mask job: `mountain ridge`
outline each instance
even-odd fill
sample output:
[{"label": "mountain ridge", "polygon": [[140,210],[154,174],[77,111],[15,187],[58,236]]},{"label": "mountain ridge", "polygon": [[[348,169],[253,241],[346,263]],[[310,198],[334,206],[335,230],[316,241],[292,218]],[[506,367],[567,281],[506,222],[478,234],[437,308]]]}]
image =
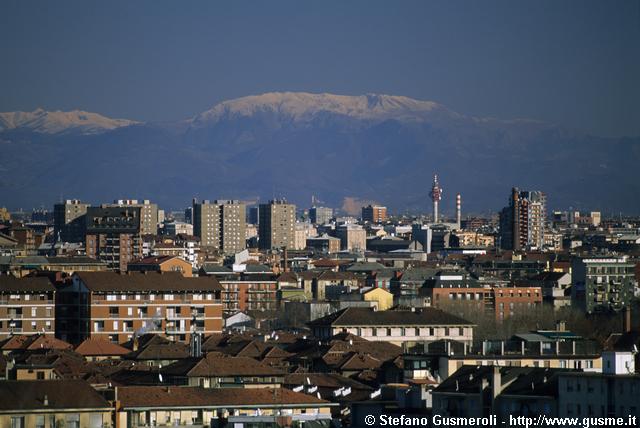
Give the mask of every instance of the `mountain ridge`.
[{"label": "mountain ridge", "polygon": [[[640,194],[640,186],[634,174],[640,155],[640,138],[606,138],[588,135],[534,120],[504,120],[461,115],[437,103],[395,96],[372,94],[357,96],[299,93],[270,93],[224,101],[190,119],[168,123],[138,122],[85,134],[74,131],[45,134],[23,127],[0,132],[0,199],[19,207],[54,203],[53,196],[63,194],[93,202],[130,197],[152,199],[165,206],[179,208],[195,196],[205,199],[268,199],[278,194],[304,206],[313,194],[336,208],[347,198],[375,200],[398,210],[429,211],[430,205],[428,195],[433,173],[438,173],[446,195],[463,194],[463,209],[476,211],[497,210],[506,204],[511,186],[543,190],[549,195],[549,206],[589,210],[619,210],[640,212],[640,200],[628,196]],[[453,209],[453,197],[444,196],[440,210]]]}]

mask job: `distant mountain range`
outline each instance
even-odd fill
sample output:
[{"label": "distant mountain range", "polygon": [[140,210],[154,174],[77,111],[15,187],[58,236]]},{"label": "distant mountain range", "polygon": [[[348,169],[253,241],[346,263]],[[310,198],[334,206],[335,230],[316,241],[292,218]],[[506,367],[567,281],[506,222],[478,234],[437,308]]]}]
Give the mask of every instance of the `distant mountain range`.
[{"label": "distant mountain range", "polygon": [[640,137],[608,138],[593,136],[537,121],[478,118],[459,114],[437,103],[397,96],[379,95],[348,96],[286,92],[265,94],[225,101],[191,119],[167,123],[142,123],[121,119],[112,119],[89,112],[48,112],[44,111],[0,113],[0,204],[14,208],[50,205],[62,197],[98,202],[127,197],[152,199],[170,210],[188,205],[192,197],[261,200],[284,196],[303,207],[309,206],[312,194],[329,206],[339,207],[348,199],[375,201],[387,205],[394,212],[430,210],[429,194],[433,174],[438,172],[443,189],[442,211],[452,213],[456,192],[462,193],[463,211],[495,211],[506,204],[511,186],[543,190],[548,194],[550,208],[592,209],[607,212],[640,212],[640,175],[637,171],[640,158]]}]

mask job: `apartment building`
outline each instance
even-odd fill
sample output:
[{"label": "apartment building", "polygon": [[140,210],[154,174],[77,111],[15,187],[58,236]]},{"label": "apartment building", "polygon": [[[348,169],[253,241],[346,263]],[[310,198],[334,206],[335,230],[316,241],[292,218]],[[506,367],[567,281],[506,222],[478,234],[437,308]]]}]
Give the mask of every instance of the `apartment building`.
[{"label": "apartment building", "polygon": [[112,405],[95,390],[88,382],[81,380],[53,380],[19,381],[0,381],[0,427],[15,428],[73,427],[102,428],[111,425],[113,409]]},{"label": "apartment building", "polygon": [[120,405],[116,417],[121,426],[194,426],[199,427],[212,425],[218,427],[283,426],[329,426],[332,417],[330,410],[338,405],[319,398],[315,395],[309,395],[284,388],[212,388],[190,387],[140,386],[118,387],[115,393]]},{"label": "apartment building", "polygon": [[344,224],[336,228],[336,237],[340,239],[342,250],[351,251],[360,251],[364,252],[367,248],[366,231],[362,226],[355,224]]},{"label": "apartment building", "polygon": [[193,277],[192,268],[192,264],[187,261],[176,256],[158,256],[156,257],[152,256],[137,260],[136,260],[128,264],[128,271],[133,272],[178,272],[187,277]]},{"label": "apartment building", "polygon": [[87,209],[90,205],[77,200],[68,200],[54,205],[54,235],[64,242],[84,242],[86,227],[86,220],[85,216]]},{"label": "apartment building", "polygon": [[483,283],[463,272],[439,272],[435,277],[426,281],[424,287],[420,290],[420,294],[428,298],[434,307],[445,308],[455,305],[467,305],[489,314],[494,314],[497,320],[503,320],[525,312],[542,304],[543,298],[542,291],[539,286],[512,286],[494,285]]},{"label": "apartment building", "polygon": [[141,258],[143,245],[141,235],[142,230],[141,215],[141,207],[88,207],[86,216],[87,226],[85,239],[87,256],[97,259],[107,264],[108,269],[125,272],[130,261]]},{"label": "apartment building", "polygon": [[627,256],[610,256],[608,257],[598,257],[576,258],[572,261],[572,277],[571,298],[573,303],[588,313],[613,310],[618,312],[630,304],[633,297],[636,282],[635,277],[635,263],[630,262]]},{"label": "apartment building", "polygon": [[193,215],[193,234],[200,238],[202,247],[210,247],[221,250],[225,254],[233,254],[246,249],[246,205],[236,200],[216,200],[212,202],[205,200],[199,203],[194,199],[192,211]]},{"label": "apartment building", "polygon": [[529,249],[542,249],[545,243],[544,237],[546,218],[546,195],[540,191],[521,191],[514,187],[509,202],[509,206],[504,208],[500,213],[500,244],[501,248],[514,250]]},{"label": "apartment building", "polygon": [[311,223],[314,224],[321,225],[330,222],[333,217],[333,209],[328,207],[320,207],[312,206],[309,211],[309,218]]},{"label": "apartment building", "polygon": [[267,250],[286,248],[293,248],[295,244],[295,220],[296,206],[288,203],[284,200],[273,200],[266,204],[260,204],[259,209],[259,240],[258,244],[260,249]]},{"label": "apartment building", "polygon": [[19,279],[9,275],[0,275],[0,339],[16,334],[29,335],[42,334],[54,336],[55,332],[55,299],[56,289],[47,277],[27,277]]},{"label": "apartment building", "polygon": [[159,212],[157,204],[152,203],[148,200],[139,201],[134,199],[119,199],[121,200],[116,200],[111,204],[103,204],[102,207],[114,207],[118,208],[129,207],[133,207],[140,208],[140,227],[142,235],[153,235],[157,234],[157,229],[159,222]]},{"label": "apartment building", "polygon": [[398,345],[409,345],[419,342],[429,342],[441,340],[454,340],[459,342],[472,343],[474,325],[470,322],[458,317],[434,308],[416,308],[412,310],[393,310],[379,311],[368,308],[356,308],[350,307],[307,323],[317,338],[326,339],[340,333],[350,333],[361,337],[369,341],[383,341]]},{"label": "apartment building", "polygon": [[219,281],[222,288],[222,297],[221,299],[225,316],[231,315],[239,311],[269,311],[276,310],[278,283],[272,276],[254,275],[250,277],[246,277],[236,280],[229,280],[223,279]]},{"label": "apartment building", "polygon": [[381,223],[387,220],[387,209],[385,206],[369,205],[362,208],[362,218],[363,222],[377,223]]},{"label": "apartment building", "polygon": [[222,332],[222,305],[220,301],[222,289],[216,279],[211,277],[187,278],[177,272],[150,272],[132,273],[96,272],[83,272],[73,274],[71,284],[59,290],[57,303],[58,311],[57,337],[72,343],[79,343],[88,338],[103,339],[118,343],[123,343],[131,339],[134,334],[151,333],[163,334],[175,340],[188,341],[193,331],[207,335]]}]

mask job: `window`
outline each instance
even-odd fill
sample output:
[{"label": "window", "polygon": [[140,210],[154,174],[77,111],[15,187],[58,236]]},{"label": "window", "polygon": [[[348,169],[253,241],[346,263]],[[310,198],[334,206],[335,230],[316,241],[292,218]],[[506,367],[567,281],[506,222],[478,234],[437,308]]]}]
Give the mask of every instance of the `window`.
[{"label": "window", "polygon": [[66,416],[66,421],[65,428],[80,428],[80,415],[78,414],[71,414]]},{"label": "window", "polygon": [[128,316],[132,316],[133,314],[133,309],[132,307],[128,307],[127,310],[127,314]]},{"label": "window", "polygon": [[37,380],[44,380],[45,378],[45,373],[42,371],[38,371],[36,375],[37,375]]},{"label": "window", "polygon": [[11,417],[11,428],[25,428],[24,420],[24,416],[13,416],[15,417]]},{"label": "window", "polygon": [[32,307],[31,310],[31,317],[36,317],[37,315],[37,309],[36,307]]},{"label": "window", "polygon": [[35,419],[35,427],[38,428],[45,428],[45,416],[43,415],[37,415]]}]

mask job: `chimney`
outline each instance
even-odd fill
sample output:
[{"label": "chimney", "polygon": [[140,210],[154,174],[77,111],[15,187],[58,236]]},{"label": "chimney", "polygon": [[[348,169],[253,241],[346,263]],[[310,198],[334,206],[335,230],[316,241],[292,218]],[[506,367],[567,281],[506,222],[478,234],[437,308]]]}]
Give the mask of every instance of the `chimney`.
[{"label": "chimney", "polygon": [[459,192],[456,196],[456,220],[458,229],[461,229],[461,195]]},{"label": "chimney", "polygon": [[566,330],[566,322],[563,320],[558,320],[556,323],[556,331],[561,332],[567,331]]},{"label": "chimney", "polygon": [[288,272],[288,253],[286,245],[284,248],[284,268],[283,272]]},{"label": "chimney", "polygon": [[46,407],[48,407],[49,403],[48,399],[48,395],[46,394],[45,393],[43,401],[43,405]]},{"label": "chimney", "polygon": [[627,333],[631,332],[632,328],[631,317],[631,309],[628,305],[624,310],[623,317],[623,333]]},{"label": "chimney", "polygon": [[133,344],[132,348],[135,353],[138,350],[139,344],[138,336],[135,336],[133,340]]}]

